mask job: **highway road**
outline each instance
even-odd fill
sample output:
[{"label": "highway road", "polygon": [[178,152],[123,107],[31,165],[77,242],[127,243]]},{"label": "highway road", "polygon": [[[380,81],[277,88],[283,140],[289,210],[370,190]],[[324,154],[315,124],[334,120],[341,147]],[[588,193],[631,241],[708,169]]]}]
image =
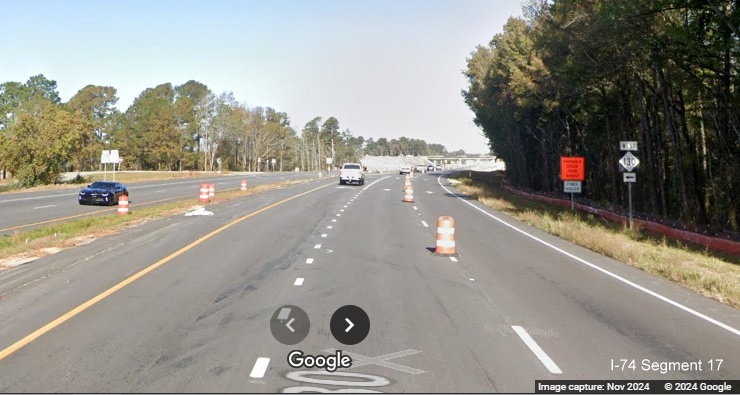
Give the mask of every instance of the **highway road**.
[{"label": "highway road", "polygon": [[[0,392],[237,392],[366,391],[389,392],[534,392],[536,379],[739,379],[740,367],[740,311],[542,232],[457,194],[444,177],[430,173],[413,179],[415,203],[402,202],[403,178],[397,175],[371,175],[364,186],[340,186],[333,180],[317,180],[210,206],[213,216],[167,218],[124,229],[120,233],[0,273]],[[331,330],[332,315],[344,305],[359,306],[369,317],[369,334],[358,344],[344,345]],[[328,355],[338,350],[353,358],[353,366],[334,373],[287,364],[292,349],[311,355]],[[455,218],[456,258],[432,255],[436,237],[436,220],[442,214]],[[292,306],[279,324],[300,331],[306,324],[296,308],[304,310],[311,325],[298,345],[283,344],[270,328],[288,305]],[[659,372],[669,362],[684,362],[695,370]],[[657,363],[654,370],[643,370],[645,360]],[[358,323],[344,332],[367,328]]]},{"label": "highway road", "polygon": [[[16,231],[26,230],[62,221],[115,212],[116,207],[78,205],[77,198],[80,188],[68,188],[59,190],[0,194],[0,235],[11,234]],[[206,182],[215,184],[216,193],[225,189],[240,188],[241,179],[248,179],[248,187],[286,180],[314,177],[318,174],[314,172],[280,172],[243,175],[221,175],[217,176],[125,183],[130,193],[130,206],[132,210],[137,206],[154,204],[160,202],[191,197],[197,201],[200,184]]]}]

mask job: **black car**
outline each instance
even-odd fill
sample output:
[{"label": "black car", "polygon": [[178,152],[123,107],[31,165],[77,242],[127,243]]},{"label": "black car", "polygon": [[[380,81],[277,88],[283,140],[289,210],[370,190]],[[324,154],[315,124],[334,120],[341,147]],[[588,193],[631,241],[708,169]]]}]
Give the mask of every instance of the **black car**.
[{"label": "black car", "polygon": [[434,171],[435,167],[432,165],[427,165],[427,171],[429,172]]},{"label": "black car", "polygon": [[80,191],[78,198],[79,204],[93,204],[114,205],[118,204],[119,198],[123,195],[128,196],[128,190],[123,184],[116,182],[101,182],[99,181],[87,186]]}]

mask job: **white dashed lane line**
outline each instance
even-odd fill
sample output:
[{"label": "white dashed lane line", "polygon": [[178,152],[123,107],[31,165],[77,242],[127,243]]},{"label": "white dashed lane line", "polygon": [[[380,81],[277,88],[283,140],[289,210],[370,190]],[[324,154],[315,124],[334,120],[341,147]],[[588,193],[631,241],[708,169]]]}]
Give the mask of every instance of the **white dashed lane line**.
[{"label": "white dashed lane line", "polygon": [[268,367],[271,358],[259,357],[256,361],[254,366],[250,374],[250,378],[263,378]]},{"label": "white dashed lane line", "polygon": [[322,233],[321,238],[325,238],[329,235],[326,234],[323,234]]},{"label": "white dashed lane line", "polygon": [[336,214],[337,217],[341,217],[341,214],[337,213],[339,214]]},{"label": "white dashed lane line", "polygon": [[305,263],[308,264],[312,264],[314,261],[314,259],[312,258],[307,258]]},{"label": "white dashed lane line", "polygon": [[334,227],[332,225],[328,225],[327,228],[327,229],[331,229]]},{"label": "white dashed lane line", "polygon": [[336,219],[332,219],[331,223],[332,222],[335,223],[338,221]]},{"label": "white dashed lane line", "polygon": [[450,260],[454,262],[458,262],[457,258],[455,257],[450,257]]},{"label": "white dashed lane line", "polygon": [[33,208],[34,210],[39,209],[54,207],[56,207],[56,205],[48,205],[44,206],[36,207]]},{"label": "white dashed lane line", "polygon": [[319,249],[321,248],[321,244],[316,244],[314,247],[314,249]]},{"label": "white dashed lane line", "polygon": [[423,226],[428,228],[429,226],[425,221],[421,221],[421,222],[423,225]]},{"label": "white dashed lane line", "polygon": [[295,286],[301,286],[304,282],[304,278],[297,278],[294,283]]},{"label": "white dashed lane line", "polygon": [[512,326],[512,328],[549,371],[554,374],[562,374],[562,372],[555,362],[550,358],[526,331],[525,329],[519,326]]}]

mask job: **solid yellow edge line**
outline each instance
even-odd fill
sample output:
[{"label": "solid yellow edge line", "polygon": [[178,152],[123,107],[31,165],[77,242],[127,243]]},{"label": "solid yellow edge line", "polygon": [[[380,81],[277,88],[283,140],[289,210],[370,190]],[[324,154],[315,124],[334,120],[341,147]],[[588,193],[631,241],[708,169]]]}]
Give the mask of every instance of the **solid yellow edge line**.
[{"label": "solid yellow edge line", "polygon": [[297,198],[334,184],[334,183],[321,186],[285,199],[248,214],[229,223],[211,232],[155,263],[143,269],[110,288],[78,306],[40,328],[8,347],[0,351],[0,361],[29,344],[46,333],[121,289],[175,258],[191,249],[217,234],[249,218],[275,207]]}]

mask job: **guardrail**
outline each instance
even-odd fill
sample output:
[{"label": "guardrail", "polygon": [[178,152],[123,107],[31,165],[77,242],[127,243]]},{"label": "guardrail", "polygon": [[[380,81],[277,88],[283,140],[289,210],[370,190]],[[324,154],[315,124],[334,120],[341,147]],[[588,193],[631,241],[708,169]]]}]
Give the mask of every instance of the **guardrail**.
[{"label": "guardrail", "polygon": [[[703,246],[711,250],[731,254],[736,256],[740,256],[740,242],[722,238],[705,235],[687,230],[679,229],[666,225],[646,220],[633,218],[633,223],[638,225],[641,228],[656,233],[665,235],[678,240],[689,242]],[[501,188],[515,194],[529,199],[536,200],[563,207],[571,208],[571,200],[538,195],[519,190],[508,185],[502,180],[496,180],[497,176],[491,173],[484,175],[474,172],[463,172],[463,174],[468,173],[469,177],[475,180],[491,183],[501,181]],[[573,204],[575,208],[580,211],[595,215],[609,221],[620,223],[626,226],[629,220],[626,216],[621,215],[608,210],[600,209],[577,202]]]},{"label": "guardrail", "polygon": [[[690,242],[704,246],[714,251],[718,251],[740,256],[740,243],[725,239],[708,236],[684,230],[677,229],[661,224],[649,221],[637,219],[633,219],[633,223],[646,230],[662,234],[680,240]],[[596,208],[579,203],[574,203],[574,207],[580,211],[592,214],[613,222],[617,222],[627,226],[629,218],[606,210]],[[537,200],[560,206],[569,208],[571,204],[570,200],[554,198],[526,193],[506,185],[502,185],[502,188],[510,192],[530,199]]]}]

